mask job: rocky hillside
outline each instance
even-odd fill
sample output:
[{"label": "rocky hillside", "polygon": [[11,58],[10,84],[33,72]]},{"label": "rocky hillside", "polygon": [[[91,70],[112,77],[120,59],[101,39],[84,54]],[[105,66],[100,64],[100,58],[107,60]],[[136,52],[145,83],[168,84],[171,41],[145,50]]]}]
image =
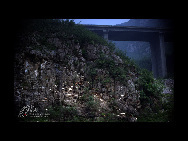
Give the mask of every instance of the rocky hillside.
[{"label": "rocky hillside", "polygon": [[[17,47],[15,49],[14,74],[14,90],[15,114],[18,118],[19,121],[44,121],[48,122],[57,121],[124,121],[136,122],[143,102],[143,107],[148,101],[144,98],[149,97],[150,101],[158,102],[156,93],[161,91],[158,86],[155,90],[156,83],[151,75],[147,75],[148,72],[144,71],[139,71],[139,68],[120,51],[115,51],[114,46],[84,28],[80,25],[75,25],[73,21],[43,20],[33,20],[29,21],[22,21],[22,30],[18,35]],[[149,83],[148,87],[144,86]],[[153,93],[149,90],[152,89]]]}]

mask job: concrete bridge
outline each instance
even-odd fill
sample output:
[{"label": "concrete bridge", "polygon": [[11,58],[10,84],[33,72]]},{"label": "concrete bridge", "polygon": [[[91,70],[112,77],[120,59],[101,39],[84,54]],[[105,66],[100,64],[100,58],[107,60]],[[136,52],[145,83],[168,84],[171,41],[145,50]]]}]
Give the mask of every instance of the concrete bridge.
[{"label": "concrete bridge", "polygon": [[101,36],[103,36],[105,40],[122,41],[142,41],[149,42],[150,44],[152,60],[152,71],[154,75],[154,77],[164,77],[167,75],[166,60],[164,44],[164,42],[173,42],[173,29],[167,28],[140,27],[128,26],[118,26],[100,25],[84,25],[85,27]]}]

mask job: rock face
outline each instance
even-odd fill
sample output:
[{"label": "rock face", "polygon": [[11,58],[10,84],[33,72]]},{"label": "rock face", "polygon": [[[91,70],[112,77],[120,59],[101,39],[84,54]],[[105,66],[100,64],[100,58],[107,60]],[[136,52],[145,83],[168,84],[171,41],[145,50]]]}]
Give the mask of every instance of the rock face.
[{"label": "rock face", "polygon": [[[52,46],[50,49],[38,41],[34,35],[31,37],[33,44],[37,44],[37,47],[27,46],[23,49],[19,49],[15,52],[14,75],[14,89],[15,105],[18,113],[25,106],[32,105],[40,111],[42,112],[49,108],[49,106],[71,106],[76,108],[79,115],[82,116],[88,116],[88,110],[95,110],[95,117],[99,117],[100,114],[104,112],[113,112],[113,111],[110,105],[116,105],[116,115],[126,119],[124,120],[134,122],[138,114],[138,109],[141,107],[139,97],[139,93],[136,89],[136,73],[130,72],[131,76],[127,81],[127,85],[123,85],[117,81],[115,91],[112,78],[103,85],[100,78],[104,78],[109,73],[102,69],[96,69],[96,76],[95,74],[96,81],[92,83],[92,79],[88,79],[88,64],[92,65],[95,60],[99,57],[99,51],[103,53],[108,57],[110,55],[113,57],[117,65],[121,65],[123,63],[120,57],[114,54],[111,54],[107,46],[86,44],[80,47],[79,43],[75,43],[74,39],[70,39],[65,43],[56,37],[48,37],[47,42]],[[91,96],[96,104],[93,108],[91,103],[84,101],[85,95]],[[55,46],[55,50],[51,48]],[[115,95],[113,95],[114,91]],[[124,113],[126,114],[119,114]]]},{"label": "rock face", "polygon": [[173,94],[172,88],[173,90],[174,86],[174,80],[172,79],[164,79],[163,81],[165,88],[164,88],[162,93],[165,94]]}]

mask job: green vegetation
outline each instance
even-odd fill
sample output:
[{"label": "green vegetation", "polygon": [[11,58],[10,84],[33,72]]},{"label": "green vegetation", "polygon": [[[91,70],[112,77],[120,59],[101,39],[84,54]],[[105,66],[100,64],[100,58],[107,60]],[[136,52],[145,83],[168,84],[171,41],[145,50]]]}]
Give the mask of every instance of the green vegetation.
[{"label": "green vegetation", "polygon": [[49,115],[50,120],[61,121],[68,121],[73,119],[77,114],[77,109],[76,111],[75,107],[68,106],[64,107],[66,106],[53,106],[52,108],[52,106],[48,108],[50,110],[48,110],[50,115],[50,117]]},{"label": "green vegetation", "polygon": [[[142,107],[140,114],[138,118],[138,122],[166,122],[173,121],[173,105],[174,101],[173,98],[173,94],[162,94],[162,93],[164,86],[161,80],[162,79],[154,79],[152,73],[149,71],[145,69],[141,69],[140,74],[139,80],[138,81],[140,92],[140,99]],[[166,100],[168,101],[164,101],[164,99]]]},{"label": "green vegetation", "polygon": [[142,75],[139,78],[138,82],[139,86],[139,88],[141,91],[140,96],[141,96],[140,98],[142,102],[143,106],[146,101],[147,103],[150,97],[155,98],[159,98],[160,94],[161,94],[164,87],[164,86],[160,80],[157,80],[153,78],[152,73],[145,69],[141,69],[140,74]]},{"label": "green vegetation", "polygon": [[149,57],[145,57],[140,59],[135,60],[135,63],[140,67],[146,69],[150,71],[152,71],[152,65],[151,58]]},{"label": "green vegetation", "polygon": [[87,43],[95,45],[95,44],[108,45],[112,48],[111,44],[106,41],[101,37],[85,28],[84,26],[75,24],[73,20],[67,20],[69,19],[64,20],[60,20],[44,19],[35,19],[31,20],[26,20],[22,21],[22,23],[24,26],[24,28],[22,34],[23,34],[28,37],[31,37],[32,35],[37,33],[39,35],[35,35],[35,39],[38,40],[36,41],[42,44],[40,45],[33,44],[32,40],[24,39],[22,43],[22,47],[23,46],[27,45],[32,46],[35,48],[41,49],[41,45],[46,47],[52,50],[55,49],[54,47],[47,42],[47,36],[48,38],[50,34],[51,35],[55,34],[56,36],[57,37],[66,43],[67,41],[67,39],[74,39],[75,44],[76,43],[79,43],[81,46]]},{"label": "green vegetation", "polygon": [[[160,96],[158,100],[158,103],[152,107],[152,103],[150,101],[151,105],[150,107],[148,106],[144,107],[140,113],[139,117],[138,118],[138,122],[173,122],[174,120],[174,99],[172,94],[164,94]],[[166,100],[168,101],[164,101],[164,99]]]}]

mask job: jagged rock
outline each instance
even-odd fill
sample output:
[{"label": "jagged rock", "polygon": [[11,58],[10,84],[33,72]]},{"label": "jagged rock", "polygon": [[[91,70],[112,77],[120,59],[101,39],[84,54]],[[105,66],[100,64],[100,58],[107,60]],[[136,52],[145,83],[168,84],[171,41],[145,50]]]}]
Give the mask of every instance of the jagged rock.
[{"label": "jagged rock", "polygon": [[104,95],[102,98],[107,101],[108,100],[111,98],[107,95]]},{"label": "jagged rock", "polygon": [[131,122],[136,122],[137,120],[137,118],[135,117],[130,116],[132,117],[128,118],[128,121]]},{"label": "jagged rock", "polygon": [[97,48],[93,45],[88,45],[87,47],[86,45],[87,57],[88,60],[93,60],[97,59]]},{"label": "jagged rock", "polygon": [[77,50],[81,49],[80,48],[80,45],[78,44],[77,44],[73,47]]},{"label": "jagged rock", "polygon": [[114,54],[112,54],[112,56],[117,65],[120,64],[124,63],[123,62],[122,59],[118,56]]},{"label": "jagged rock", "polygon": [[62,47],[61,40],[60,42],[59,38],[51,38],[47,39],[48,42],[55,45],[56,47],[61,48]]},{"label": "jagged rock", "polygon": [[164,80],[163,81],[163,82],[165,86],[165,88],[164,88],[162,93],[165,94],[172,94],[173,92],[173,90],[172,90],[174,87],[174,80],[170,79],[166,79]]},{"label": "jagged rock", "polygon": [[81,62],[85,62],[86,60],[82,57],[80,57],[79,60]]},{"label": "jagged rock", "polygon": [[132,80],[128,80],[129,93],[130,92],[131,93],[135,92],[135,86]]}]

